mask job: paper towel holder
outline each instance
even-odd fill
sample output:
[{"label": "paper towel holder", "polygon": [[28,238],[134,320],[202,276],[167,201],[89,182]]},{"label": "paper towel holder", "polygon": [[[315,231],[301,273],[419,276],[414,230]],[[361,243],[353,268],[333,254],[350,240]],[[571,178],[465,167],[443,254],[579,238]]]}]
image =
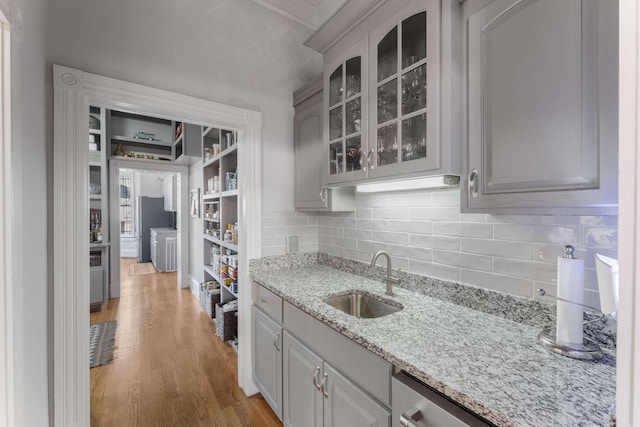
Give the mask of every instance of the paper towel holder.
[{"label": "paper towel holder", "polygon": [[[594,341],[586,337],[583,338],[583,345],[569,346],[557,342],[552,328],[547,328],[540,332],[537,337],[538,343],[547,349],[555,353],[568,357],[581,360],[597,360],[603,357],[603,352],[600,346]],[[586,324],[604,320],[605,314],[593,307],[582,304],[580,304],[557,297],[549,297],[572,304],[579,305],[601,316],[596,319],[583,322],[583,325]],[[537,291],[540,296],[546,296],[546,291],[541,288]]]}]

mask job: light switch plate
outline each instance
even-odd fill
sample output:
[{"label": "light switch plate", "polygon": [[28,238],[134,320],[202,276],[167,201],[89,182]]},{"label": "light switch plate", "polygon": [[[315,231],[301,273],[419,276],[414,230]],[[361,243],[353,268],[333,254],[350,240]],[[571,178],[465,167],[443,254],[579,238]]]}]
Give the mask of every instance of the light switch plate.
[{"label": "light switch plate", "polygon": [[289,235],[291,236],[287,236],[287,253],[298,253],[299,251],[299,236],[295,235]]}]

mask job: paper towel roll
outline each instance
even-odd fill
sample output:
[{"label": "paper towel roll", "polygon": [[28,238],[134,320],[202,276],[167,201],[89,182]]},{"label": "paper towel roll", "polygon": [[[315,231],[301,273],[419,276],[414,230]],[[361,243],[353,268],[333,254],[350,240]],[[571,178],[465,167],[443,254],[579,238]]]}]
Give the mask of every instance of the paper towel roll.
[{"label": "paper towel roll", "polygon": [[557,268],[557,286],[558,290],[557,297],[577,304],[572,304],[568,302],[558,300],[557,305],[557,314],[556,341],[560,344],[570,346],[581,346],[583,343],[583,307],[579,305],[584,303],[584,260],[572,258],[565,258],[559,257]]}]

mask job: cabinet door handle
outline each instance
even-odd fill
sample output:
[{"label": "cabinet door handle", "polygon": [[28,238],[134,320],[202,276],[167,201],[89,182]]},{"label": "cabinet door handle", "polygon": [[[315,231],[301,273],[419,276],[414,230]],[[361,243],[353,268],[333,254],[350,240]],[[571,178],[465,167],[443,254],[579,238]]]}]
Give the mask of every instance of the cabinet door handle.
[{"label": "cabinet door handle", "polygon": [[323,193],[326,190],[323,188],[321,188],[320,193],[320,198],[323,203],[327,202],[326,201],[324,196]]},{"label": "cabinet door handle", "polygon": [[477,187],[478,181],[478,170],[474,169],[469,176],[469,183],[468,181],[469,188],[469,192],[472,197],[477,197],[478,195],[478,191]]},{"label": "cabinet door handle", "polygon": [[321,383],[321,390],[325,398],[329,399],[329,395],[325,388],[328,376],[327,372],[326,374],[325,372]]},{"label": "cabinet door handle", "polygon": [[410,413],[404,412],[400,415],[400,422],[401,426],[406,427],[419,427],[414,421],[419,421],[423,418],[421,411],[414,407]]},{"label": "cabinet door handle", "polygon": [[319,383],[318,382],[318,376],[321,368],[318,366],[317,365],[313,379],[313,383],[315,387],[318,391],[321,391],[321,387]]},{"label": "cabinet door handle", "polygon": [[371,161],[371,157],[374,152],[374,148],[370,149],[367,155],[367,161],[370,170],[373,170],[375,167]]},{"label": "cabinet door handle", "polygon": [[279,353],[280,350],[279,343],[280,333],[281,332],[278,332],[275,337],[274,342],[274,346]]},{"label": "cabinet door handle", "polygon": [[367,168],[364,164],[364,157],[361,153],[359,162],[360,164],[362,172],[367,170]]}]

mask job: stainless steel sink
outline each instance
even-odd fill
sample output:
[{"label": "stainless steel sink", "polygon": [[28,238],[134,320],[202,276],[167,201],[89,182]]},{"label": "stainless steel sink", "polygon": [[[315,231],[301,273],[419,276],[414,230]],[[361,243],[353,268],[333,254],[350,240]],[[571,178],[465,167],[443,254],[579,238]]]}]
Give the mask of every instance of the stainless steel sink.
[{"label": "stainless steel sink", "polygon": [[345,313],[358,318],[379,318],[399,311],[403,309],[402,305],[393,301],[375,298],[361,291],[353,291],[346,294],[330,297],[323,300],[324,302]]}]

